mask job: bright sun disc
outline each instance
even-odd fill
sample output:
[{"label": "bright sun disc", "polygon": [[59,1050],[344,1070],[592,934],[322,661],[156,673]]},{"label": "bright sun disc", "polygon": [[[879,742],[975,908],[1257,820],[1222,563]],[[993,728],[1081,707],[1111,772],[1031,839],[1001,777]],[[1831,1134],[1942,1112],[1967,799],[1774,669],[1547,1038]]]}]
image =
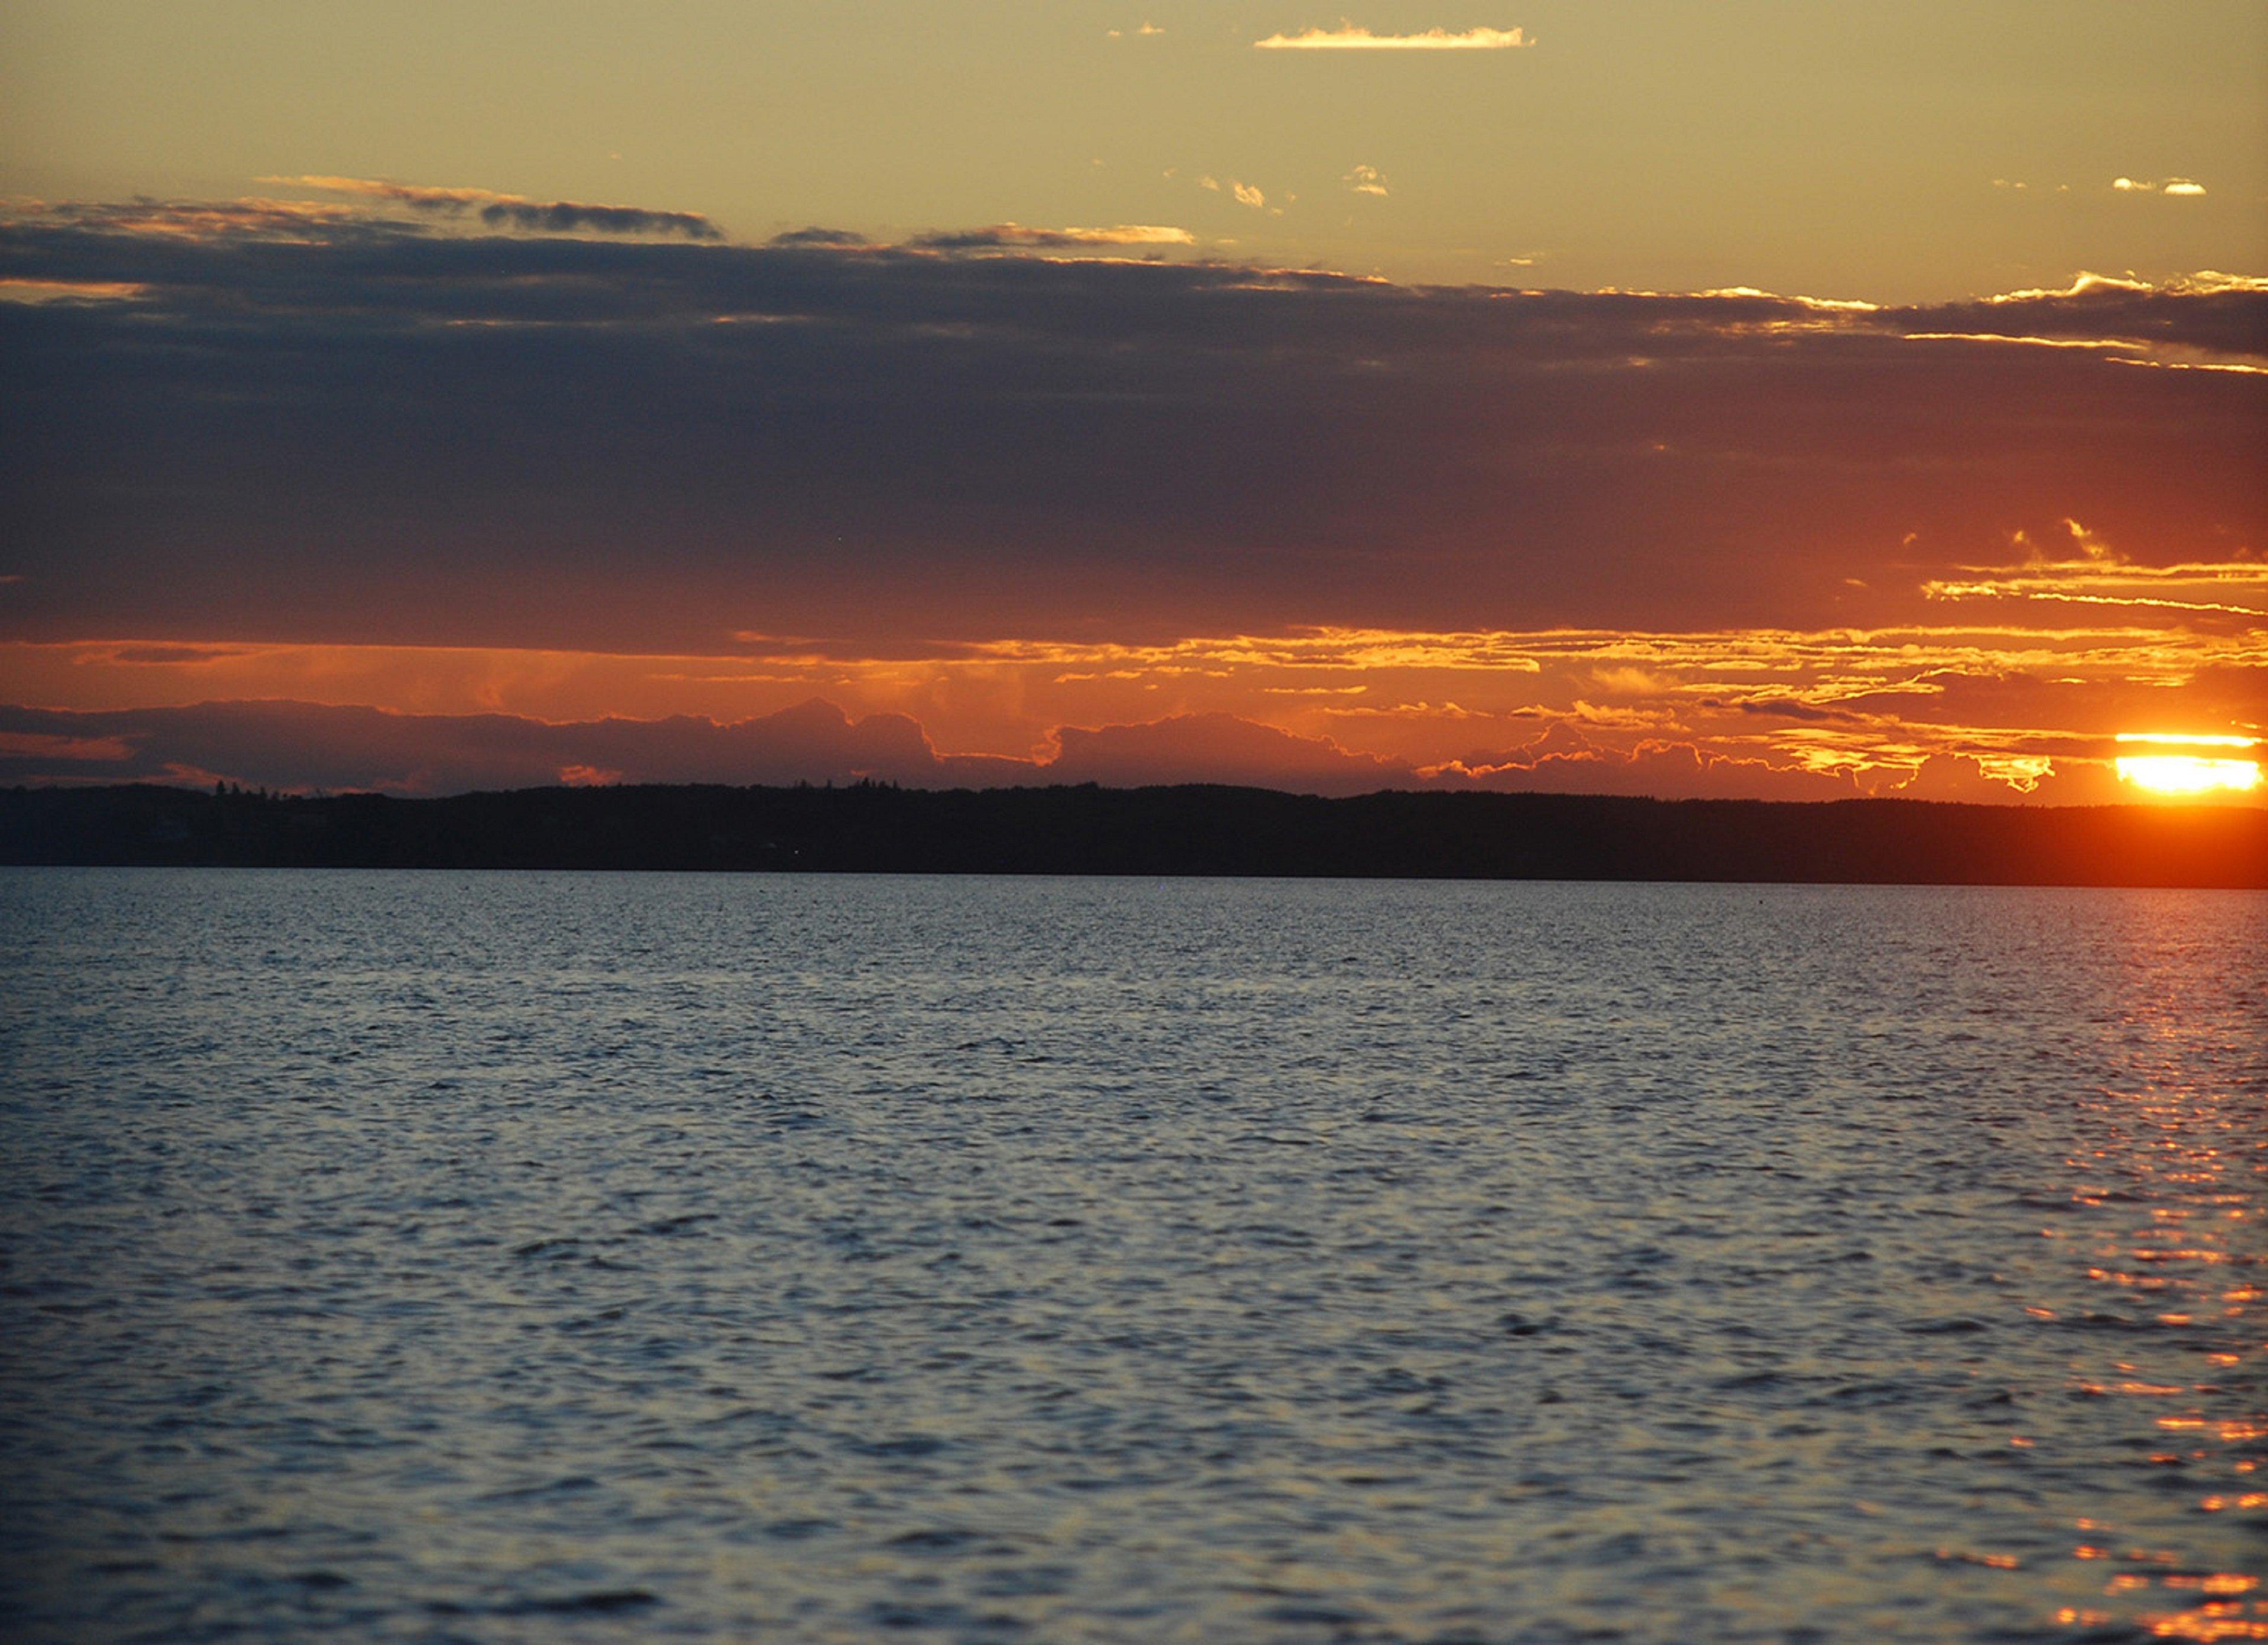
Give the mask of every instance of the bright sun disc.
[{"label": "bright sun disc", "polygon": [[[2260,785],[2263,775],[2257,760],[2230,756],[2183,753],[2151,753],[2117,756],[2114,764],[2119,779],[2154,793],[2170,796],[2191,796],[2219,792],[2246,792]],[[2256,745],[2250,738],[2212,735],[2187,736],[2145,733],[2121,733],[2117,742],[2225,748],[2249,748]]]}]

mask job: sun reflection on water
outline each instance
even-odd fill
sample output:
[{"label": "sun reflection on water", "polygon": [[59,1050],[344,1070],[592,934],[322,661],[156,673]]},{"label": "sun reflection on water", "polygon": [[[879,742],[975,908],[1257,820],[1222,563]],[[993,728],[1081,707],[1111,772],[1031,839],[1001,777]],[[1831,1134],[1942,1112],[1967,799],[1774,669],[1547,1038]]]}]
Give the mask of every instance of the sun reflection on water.
[{"label": "sun reflection on water", "polygon": [[2183,1080],[2183,1017],[2176,1001],[2154,1000],[2131,1022],[2163,1080],[2136,1091],[2102,1091],[2081,1100],[2096,1122],[2097,1147],[2069,1162],[2084,1180],[2073,1198],[2098,1214],[2082,1274],[2095,1299],[2088,1314],[2117,1335],[2116,1356],[2075,1369],[2074,1394],[2112,1403],[2108,1427],[2129,1420],[2147,1467],[2181,1480],[2164,1514],[2141,1508],[2142,1494],[2123,1494],[2119,1521],[2080,1520],[2070,1557],[2109,1570],[2097,1603],[2058,1607],[2054,1621],[2075,1629],[2137,1627],[2157,1638],[2205,1641],[2268,1640],[2268,1605],[2258,1570],[2234,1568],[2257,1553],[2260,1510],[2267,1509],[2268,1415],[2259,1401],[2260,1321],[2255,1311],[2264,1290],[2245,1275],[2260,1265],[2264,1171],[2268,1157],[2257,1097],[2192,1086]]},{"label": "sun reflection on water", "polygon": [[[58,1140],[0,1197],[0,1479],[43,1506],[18,1568],[34,1567],[45,1637],[593,1636],[656,1629],[682,1640],[1620,1638],[1632,1644],[2268,1638],[2268,900],[2246,892],[62,876],[0,887],[0,945],[20,1089]],[[85,976],[106,978],[96,1063]]]}]

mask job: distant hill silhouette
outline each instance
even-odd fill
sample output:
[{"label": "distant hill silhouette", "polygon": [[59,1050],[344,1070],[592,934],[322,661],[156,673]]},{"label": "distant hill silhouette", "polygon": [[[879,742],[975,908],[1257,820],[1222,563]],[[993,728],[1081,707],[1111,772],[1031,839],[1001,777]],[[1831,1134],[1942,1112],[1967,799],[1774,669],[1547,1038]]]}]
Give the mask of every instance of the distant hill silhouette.
[{"label": "distant hill silhouette", "polygon": [[0,863],[44,864],[770,870],[2215,886],[2268,888],[2268,810],[2214,806],[2136,806],[2058,809],[1873,800],[1805,804],[1517,794],[1388,792],[1337,800],[1233,787],[1006,789],[934,791],[861,785],[840,789],[666,786],[529,789],[421,800],[358,795],[313,798],[148,786],[0,790]]}]

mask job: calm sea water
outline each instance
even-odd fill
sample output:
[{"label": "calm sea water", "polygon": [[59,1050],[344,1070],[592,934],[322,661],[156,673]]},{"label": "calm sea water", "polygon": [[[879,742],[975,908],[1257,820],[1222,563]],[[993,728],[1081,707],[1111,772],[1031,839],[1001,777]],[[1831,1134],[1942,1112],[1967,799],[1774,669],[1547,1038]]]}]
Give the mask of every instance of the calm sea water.
[{"label": "calm sea water", "polygon": [[2268,1636],[2268,899],[2228,892],[10,870],[0,877],[0,1628],[12,1640],[1368,1641],[2223,1639]]}]

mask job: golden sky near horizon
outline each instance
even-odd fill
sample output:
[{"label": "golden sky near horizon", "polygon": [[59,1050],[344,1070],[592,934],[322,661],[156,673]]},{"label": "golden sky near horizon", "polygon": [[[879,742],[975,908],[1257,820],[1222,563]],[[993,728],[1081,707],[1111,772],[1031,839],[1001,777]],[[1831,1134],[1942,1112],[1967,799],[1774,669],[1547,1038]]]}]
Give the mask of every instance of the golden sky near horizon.
[{"label": "golden sky near horizon", "polygon": [[[656,5],[400,1],[383,7],[250,1],[21,0],[0,12],[0,191],[43,198],[231,197],[265,176],[341,175],[699,211],[751,240],[814,223],[887,239],[980,224],[1167,225],[1226,254],[1419,280],[1691,290],[1737,285],[1898,303],[2064,283],[2080,268],[2165,276],[2268,263],[2268,13],[2253,0],[1915,0],[1887,8],[1793,0],[1535,0],[1509,6],[1381,0],[1344,26],[1338,10],[1288,4],[824,0],[684,0]],[[1373,49],[1257,49],[1325,35]]]},{"label": "golden sky near horizon", "polygon": [[[0,9],[0,780],[154,776],[417,789],[578,775],[1237,778],[1345,791],[1385,782],[1804,796],[2113,799],[2120,731],[2258,738],[2268,709],[2268,9],[2249,3],[1817,4],[1547,0],[1517,6],[1204,4],[165,5],[86,0]],[[727,747],[679,738],[669,716],[753,726]],[[278,723],[267,702],[392,716]],[[850,717],[777,722],[817,698]]]}]

